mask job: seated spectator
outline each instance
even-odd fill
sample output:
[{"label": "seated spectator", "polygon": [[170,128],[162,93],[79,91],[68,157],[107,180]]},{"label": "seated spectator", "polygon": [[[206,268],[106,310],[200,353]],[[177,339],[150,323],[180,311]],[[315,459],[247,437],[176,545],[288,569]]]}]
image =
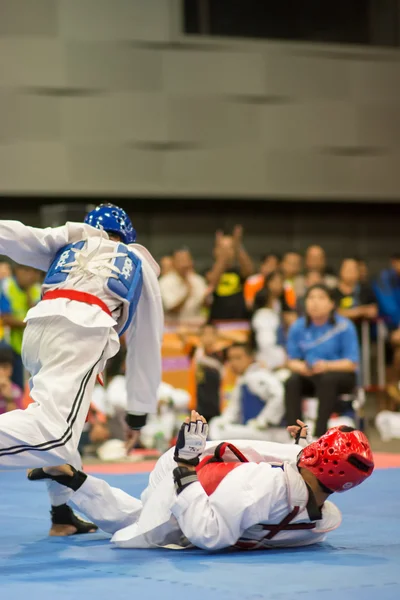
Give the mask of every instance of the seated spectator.
[{"label": "seated spectator", "polygon": [[[326,254],[323,248],[317,245],[313,245],[307,248],[305,258],[305,274],[309,271],[318,271],[321,275],[323,284],[330,289],[337,287],[337,279],[332,270],[327,267]],[[306,291],[305,276],[300,276],[296,279],[295,288],[298,296],[304,296]]]},{"label": "seated spectator", "polygon": [[94,401],[92,401],[89,410],[79,443],[78,448],[79,453],[84,456],[96,454],[98,447],[109,439],[110,433],[107,422],[107,416],[99,409]]},{"label": "seated spectator", "polygon": [[160,287],[165,313],[166,320],[181,320],[200,319],[204,316],[202,312],[206,297],[208,293],[206,281],[203,277],[194,272],[193,267],[193,260],[189,251],[185,249],[175,250],[173,257],[173,262],[174,270],[169,272],[160,278]]},{"label": "seated spectator", "polygon": [[273,370],[282,367],[286,361],[286,353],[284,347],[285,339],[283,315],[291,312],[290,308],[287,304],[284,295],[284,283],[282,274],[278,271],[266,276],[264,288],[257,294],[255,302],[255,310],[251,322],[256,350],[256,359],[269,369]]},{"label": "seated spectator", "polygon": [[[25,328],[26,324],[24,320],[30,308],[34,306],[40,299],[41,292],[41,288],[39,284],[39,271],[30,267],[15,264],[13,276],[2,280],[0,299],[0,311],[2,322],[4,329],[3,336],[3,341],[8,342],[12,349],[14,354],[13,373],[12,379],[22,390],[24,387],[24,370],[21,356],[23,332]],[[7,328],[9,332],[8,336]]]},{"label": "seated spectator", "polygon": [[351,258],[343,259],[340,270],[338,286],[333,291],[332,295],[338,310],[339,314],[352,320],[373,319],[377,317],[378,311],[375,295],[371,287],[367,284],[361,284],[360,279],[359,266],[357,260]]},{"label": "seated spectator", "polygon": [[387,442],[394,439],[400,439],[400,413],[395,411],[383,410],[376,415],[375,421],[376,430],[377,429],[382,441]]},{"label": "seated spectator", "polygon": [[293,310],[295,310],[297,300],[296,296],[295,283],[296,279],[301,271],[302,263],[301,255],[297,252],[293,251],[289,251],[284,254],[280,267],[284,278],[284,294],[287,305]]},{"label": "seated spectator", "polygon": [[304,316],[305,312],[305,295],[309,289],[315,285],[322,283],[322,276],[320,272],[316,270],[311,270],[306,273],[305,278],[305,294],[299,297],[297,301],[296,307],[296,311],[299,316]]},{"label": "seated spectator", "polygon": [[160,452],[164,452],[171,446],[171,442],[181,422],[182,413],[186,416],[188,413],[188,408],[190,400],[189,393],[185,390],[176,388],[162,381],[157,392],[158,403],[156,415],[149,415],[145,426],[142,428],[140,438],[141,444],[148,449],[155,449]]},{"label": "seated spectator", "polygon": [[210,423],[210,439],[261,439],[274,440],[274,430],[270,425],[280,425],[284,414],[284,389],[282,383],[269,371],[256,362],[252,349],[244,344],[235,343],[227,351],[227,355],[229,366],[238,378],[227,407],[220,417],[213,418]]},{"label": "seated spectator", "polygon": [[169,273],[174,270],[174,261],[173,256],[166,255],[160,258],[160,277],[161,277],[168,274]]},{"label": "seated spectator", "polygon": [[280,262],[279,256],[273,253],[269,253],[262,257],[259,273],[251,276],[246,280],[244,288],[244,293],[246,304],[249,310],[252,310],[254,305],[254,301],[257,294],[263,287],[265,282],[265,278],[270,274],[278,270]]},{"label": "seated spectator", "polygon": [[388,364],[386,372],[386,376],[388,384],[387,389],[388,395],[398,403],[400,400],[400,393],[397,385],[400,378],[400,254],[393,254],[391,262],[391,267],[381,272],[374,286],[374,290],[377,300],[379,309],[379,313],[385,320],[386,325],[389,331],[389,337],[387,347],[386,357]]},{"label": "seated spectator", "polygon": [[290,422],[302,415],[302,400],[306,397],[317,397],[319,402],[315,436],[319,437],[326,431],[328,420],[334,410],[340,395],[352,393],[356,385],[359,360],[359,345],[356,330],[351,321],[335,313],[335,306],[329,289],[321,284],[311,287],[307,292],[305,302],[307,316],[299,318],[290,329],[287,346],[288,366],[292,373],[286,384],[286,419]]},{"label": "seated spectator", "polygon": [[12,273],[11,266],[8,260],[4,260],[0,259],[0,281],[9,277],[11,277]]},{"label": "seated spectator", "polygon": [[10,411],[23,408],[23,390],[11,380],[13,365],[13,354],[11,350],[5,347],[0,347],[0,415]]},{"label": "seated spectator", "polygon": [[[177,417],[179,413],[188,413],[189,395],[186,390],[176,388],[162,381],[157,391],[157,414],[148,415],[146,425],[141,429],[140,440],[141,446],[147,449],[155,449],[162,452],[168,448],[175,433]],[[95,450],[101,460],[119,460],[127,457],[127,453],[125,416],[127,408],[127,401],[125,375],[121,373],[114,375],[106,390],[106,400],[109,435],[110,439]]]},{"label": "seated spectator", "polygon": [[244,282],[254,272],[253,263],[242,244],[242,226],[236,226],[231,237],[217,231],[214,252],[215,262],[212,268],[207,274],[207,280],[213,290],[210,317],[210,321],[233,320],[240,320],[247,319],[249,315],[244,298]]}]

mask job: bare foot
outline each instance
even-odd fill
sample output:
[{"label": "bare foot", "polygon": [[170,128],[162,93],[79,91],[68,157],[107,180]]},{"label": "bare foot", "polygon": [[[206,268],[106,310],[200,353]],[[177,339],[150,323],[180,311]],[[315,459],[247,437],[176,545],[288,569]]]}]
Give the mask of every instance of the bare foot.
[{"label": "bare foot", "polygon": [[64,537],[68,536],[73,535],[77,532],[77,528],[73,525],[69,525],[53,524],[49,532],[49,536],[54,537]]}]

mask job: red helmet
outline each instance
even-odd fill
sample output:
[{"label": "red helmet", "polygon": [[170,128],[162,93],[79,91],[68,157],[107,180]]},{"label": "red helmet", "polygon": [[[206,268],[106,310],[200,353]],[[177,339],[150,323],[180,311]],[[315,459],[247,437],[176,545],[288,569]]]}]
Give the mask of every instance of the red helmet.
[{"label": "red helmet", "polygon": [[333,492],[342,492],[359,485],[371,475],[374,468],[373,455],[367,438],[361,431],[342,426],[329,429],[326,433],[315,442],[306,447],[301,453],[298,463],[298,467],[304,468],[312,472],[321,484]]}]

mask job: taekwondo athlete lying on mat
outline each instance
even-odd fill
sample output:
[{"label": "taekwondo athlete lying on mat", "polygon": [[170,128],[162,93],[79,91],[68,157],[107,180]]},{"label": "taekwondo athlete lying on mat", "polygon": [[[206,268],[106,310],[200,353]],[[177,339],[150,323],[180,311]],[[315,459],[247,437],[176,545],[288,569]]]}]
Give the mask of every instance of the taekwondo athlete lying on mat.
[{"label": "taekwondo athlete lying on mat", "polygon": [[[127,422],[131,429],[139,429],[146,423],[146,414],[156,412],[158,387],[161,380],[161,343],[163,331],[163,311],[157,277],[159,273],[158,265],[145,248],[135,243],[136,233],[126,212],[113,205],[101,205],[87,215],[84,223],[70,223],[56,228],[36,229],[15,221],[0,221],[0,254],[5,254],[17,262],[46,272],[42,290],[42,300],[27,313],[22,352],[23,363],[31,375],[31,396],[34,402],[25,411],[17,410],[0,416],[0,468],[20,468],[69,463],[80,469],[81,464],[77,448],[88,411],[96,378],[103,369],[108,358],[116,354],[119,348],[119,336],[126,332],[127,349],[126,372],[129,400]],[[54,515],[55,520],[65,519],[65,514]],[[65,489],[65,503],[71,493]]]},{"label": "taekwondo athlete lying on mat", "polygon": [[[371,449],[365,434],[347,427],[333,428],[318,440],[303,448],[298,444],[282,444],[270,442],[236,441],[235,445],[228,443],[206,443],[207,429],[205,419],[193,411],[190,420],[182,425],[175,448],[168,451],[160,458],[150,476],[148,486],[139,500],[118,489],[113,488],[103,481],[75,470],[67,465],[59,467],[33,470],[29,478],[38,480],[49,477],[73,490],[72,503],[105,531],[113,534],[112,541],[117,547],[136,548],[163,547],[177,549],[195,547],[211,551],[231,547],[248,550],[256,549],[310,545],[324,540],[326,533],[337,528],[341,521],[340,510],[326,499],[334,492],[342,492],[358,485],[370,476],[374,467]],[[303,422],[288,429],[297,442],[307,434]]]}]

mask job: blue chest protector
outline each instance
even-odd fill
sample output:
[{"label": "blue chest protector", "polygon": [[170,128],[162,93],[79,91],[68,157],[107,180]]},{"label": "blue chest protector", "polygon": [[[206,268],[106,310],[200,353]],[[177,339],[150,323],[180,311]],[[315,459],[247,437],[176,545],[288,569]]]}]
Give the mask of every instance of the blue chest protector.
[{"label": "blue chest protector", "polygon": [[[110,261],[110,265],[116,269],[110,272],[110,276],[105,282],[105,287],[108,292],[122,302],[123,308],[123,322],[119,335],[123,334],[129,326],[135,314],[140,297],[143,285],[142,262],[138,256],[129,250],[127,246],[121,243],[117,247],[115,251],[116,257]],[[46,275],[43,285],[44,288],[49,288],[65,283],[75,260],[75,251],[80,250],[84,247],[86,241],[80,241],[61,248],[55,257]]]},{"label": "blue chest protector", "polygon": [[84,240],[76,243],[67,245],[59,250],[50,266],[43,283],[43,286],[48,287],[64,283],[68,277],[70,267],[69,263],[72,263],[75,259],[75,253],[72,249],[81,250],[85,244]]},{"label": "blue chest protector", "polygon": [[122,329],[119,333],[121,335],[127,330],[135,314],[142,290],[143,284],[142,261],[138,256],[129,250],[127,246],[123,244],[119,244],[115,252],[124,254],[124,256],[120,256],[115,259],[113,264],[119,271],[118,278],[111,277],[107,280],[106,287],[115,297],[120,298],[128,309],[125,318],[126,319]]},{"label": "blue chest protector", "polygon": [[256,418],[264,407],[265,407],[266,403],[262,400],[257,395],[250,391],[249,387],[245,384],[241,385],[240,394],[241,407],[242,419],[242,424],[246,424],[250,420]]}]

